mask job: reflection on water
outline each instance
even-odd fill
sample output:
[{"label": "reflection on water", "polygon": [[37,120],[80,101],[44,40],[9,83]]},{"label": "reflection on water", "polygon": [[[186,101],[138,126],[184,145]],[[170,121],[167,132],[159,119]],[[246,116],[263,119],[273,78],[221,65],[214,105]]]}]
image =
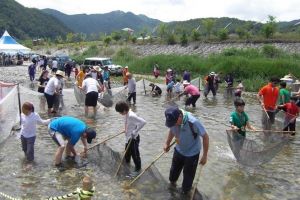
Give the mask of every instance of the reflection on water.
[{"label": "reflection on water", "polygon": [[[232,100],[224,99],[223,95],[217,95],[216,99],[211,97],[206,99],[202,97],[198,100],[196,109],[189,110],[202,121],[206,128],[210,137],[210,146],[208,162],[204,168],[197,188],[211,199],[297,199],[300,195],[300,144],[298,135],[269,163],[263,166],[255,168],[247,168],[240,165],[236,162],[227,143],[226,130],[230,112],[234,110]],[[31,169],[25,169],[23,152],[21,150],[20,141],[14,137],[9,138],[5,143],[0,146],[0,174],[1,178],[0,191],[15,196],[32,199],[38,199],[44,197],[61,195],[71,192],[81,185],[81,180],[85,174],[89,174],[93,179],[96,187],[96,199],[140,199],[134,187],[126,191],[122,186],[122,181],[112,178],[111,174],[100,170],[97,165],[90,163],[85,167],[78,169],[74,168],[60,173],[53,167],[53,157],[56,149],[55,145],[47,133],[47,127],[39,126],[35,149],[36,154],[35,163]],[[141,140],[140,149],[143,167],[150,163],[162,150],[168,131],[164,124],[165,97],[155,98],[137,91],[137,105],[131,108],[147,121],[147,125],[140,131]],[[78,106],[74,97],[73,89],[64,89],[64,102],[66,107],[61,114],[76,116],[84,121],[97,130],[97,142],[109,135],[115,134],[124,128],[124,118],[115,111],[113,107],[109,109],[99,108],[96,120],[85,119],[83,107]],[[256,100],[250,97],[246,97],[246,110],[249,115],[251,122],[260,128],[261,110]],[[163,177],[167,180],[171,163],[172,150],[158,161],[156,165]],[[120,152],[124,150],[125,136],[120,136],[105,143],[116,151]],[[35,105],[39,105],[39,97],[30,96]],[[183,99],[175,102],[179,107],[184,107]],[[78,149],[82,148],[80,142],[76,145]],[[47,118],[47,114],[41,113],[42,117]],[[153,199],[158,199],[153,193]],[[111,166],[112,170],[118,166]],[[219,122],[211,119],[216,118]],[[178,183],[180,188],[181,180]]]}]

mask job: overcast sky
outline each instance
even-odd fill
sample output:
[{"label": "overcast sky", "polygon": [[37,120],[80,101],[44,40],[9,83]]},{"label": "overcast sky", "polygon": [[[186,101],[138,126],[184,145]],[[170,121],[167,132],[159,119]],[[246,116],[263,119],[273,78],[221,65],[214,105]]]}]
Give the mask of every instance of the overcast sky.
[{"label": "overcast sky", "polygon": [[50,8],[55,9],[67,14],[79,14],[84,13],[88,14],[105,13],[117,10],[121,10],[126,12],[130,11],[136,14],[144,14],[152,18],[158,19],[165,22],[172,21],[181,21],[195,18],[214,17],[235,17],[241,19],[248,20],[265,21],[268,15],[276,16],[277,21],[288,21],[296,19],[300,19],[300,0],[15,0],[18,2],[27,7],[44,8]]}]

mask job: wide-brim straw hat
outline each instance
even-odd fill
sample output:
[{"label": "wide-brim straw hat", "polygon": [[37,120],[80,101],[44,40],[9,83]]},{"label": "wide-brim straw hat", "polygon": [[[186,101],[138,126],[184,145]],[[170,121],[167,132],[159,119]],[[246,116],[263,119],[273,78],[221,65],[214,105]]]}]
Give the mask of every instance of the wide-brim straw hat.
[{"label": "wide-brim straw hat", "polygon": [[183,85],[189,85],[191,83],[186,80],[184,80],[183,83]]},{"label": "wide-brim straw hat", "polygon": [[293,81],[293,78],[291,76],[287,75],[284,76],[284,77],[279,80],[284,81]]},{"label": "wide-brim straw hat", "polygon": [[93,69],[97,71],[97,72],[101,72],[103,70],[98,66],[93,66]]},{"label": "wide-brim straw hat", "polygon": [[65,77],[65,75],[63,71],[59,70],[56,72],[56,76],[57,75],[64,77]]}]

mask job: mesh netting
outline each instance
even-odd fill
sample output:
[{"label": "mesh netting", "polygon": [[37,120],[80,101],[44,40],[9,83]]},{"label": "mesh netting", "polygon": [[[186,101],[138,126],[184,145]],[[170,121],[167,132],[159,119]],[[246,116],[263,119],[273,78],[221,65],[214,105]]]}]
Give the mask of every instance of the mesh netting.
[{"label": "mesh netting", "polygon": [[16,124],[19,119],[18,95],[17,87],[18,86],[13,86],[15,87],[0,87],[1,93],[2,91],[2,97],[0,101],[0,143],[2,143],[9,135],[13,126]]},{"label": "mesh netting", "polygon": [[75,85],[74,86],[74,94],[77,101],[80,106],[83,106],[85,101],[85,95],[84,91],[83,91]]},{"label": "mesh netting", "polygon": [[224,95],[223,93],[224,98],[232,98],[234,96],[234,92],[235,88],[231,87],[226,87],[228,88],[224,88]]},{"label": "mesh netting", "polygon": [[[185,196],[181,195],[179,190],[175,189],[170,189],[167,181],[163,177],[158,170],[153,164],[132,186],[130,189],[126,188],[124,192],[131,192],[134,190],[135,196],[131,199],[145,199],[168,200],[179,200],[190,199],[190,196]],[[105,173],[109,174],[112,176],[114,175],[119,164],[121,160],[121,154],[112,150],[111,148],[105,145],[98,145],[89,151],[88,157],[90,162],[96,164],[99,169]],[[128,175],[134,170],[133,166],[124,163],[121,167],[117,177],[126,185],[134,178]],[[200,200],[204,199],[203,195],[196,190],[193,200]]]},{"label": "mesh netting", "polygon": [[192,80],[191,79],[191,84],[197,87],[202,91],[204,90],[203,83],[202,84],[202,79],[203,78],[200,77],[196,78]]},{"label": "mesh netting", "polygon": [[288,141],[288,137],[285,136],[279,133],[275,133],[269,132],[267,137],[265,137],[264,132],[252,133],[247,133],[246,138],[237,133],[227,129],[227,137],[229,145],[235,157],[238,162],[244,165],[251,166],[256,166],[261,165],[268,162],[272,160]]}]

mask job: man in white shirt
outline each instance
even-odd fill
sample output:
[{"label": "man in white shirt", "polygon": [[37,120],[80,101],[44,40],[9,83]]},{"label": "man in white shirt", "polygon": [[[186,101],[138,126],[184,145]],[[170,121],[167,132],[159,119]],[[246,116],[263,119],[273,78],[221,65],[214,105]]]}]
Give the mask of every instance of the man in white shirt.
[{"label": "man in white shirt", "polygon": [[94,79],[93,79],[91,74],[87,74],[86,77],[87,78],[83,81],[81,89],[85,91],[86,95],[85,102],[85,115],[88,116],[88,109],[89,107],[93,107],[94,115],[95,118],[96,114],[97,109],[96,109],[98,97],[98,92],[101,91],[101,88],[98,82]]},{"label": "man in white shirt", "polygon": [[54,104],[56,99],[60,93],[61,85],[61,84],[60,80],[64,78],[64,72],[63,72],[59,70],[55,73],[57,74],[51,78],[50,79],[47,84],[44,91],[44,94],[47,101],[48,107],[48,114],[55,113],[56,113],[56,110],[52,108],[54,108]]},{"label": "man in white shirt", "polygon": [[56,59],[57,58],[53,58],[52,65],[52,73],[56,73],[56,72],[58,68],[58,63]]},{"label": "man in white shirt", "polygon": [[136,83],[135,78],[133,78],[131,73],[128,73],[126,74],[128,78],[128,86],[127,84],[128,92],[128,96],[127,100],[130,104],[131,102],[132,97],[133,99],[133,103],[135,106],[136,102]]}]

